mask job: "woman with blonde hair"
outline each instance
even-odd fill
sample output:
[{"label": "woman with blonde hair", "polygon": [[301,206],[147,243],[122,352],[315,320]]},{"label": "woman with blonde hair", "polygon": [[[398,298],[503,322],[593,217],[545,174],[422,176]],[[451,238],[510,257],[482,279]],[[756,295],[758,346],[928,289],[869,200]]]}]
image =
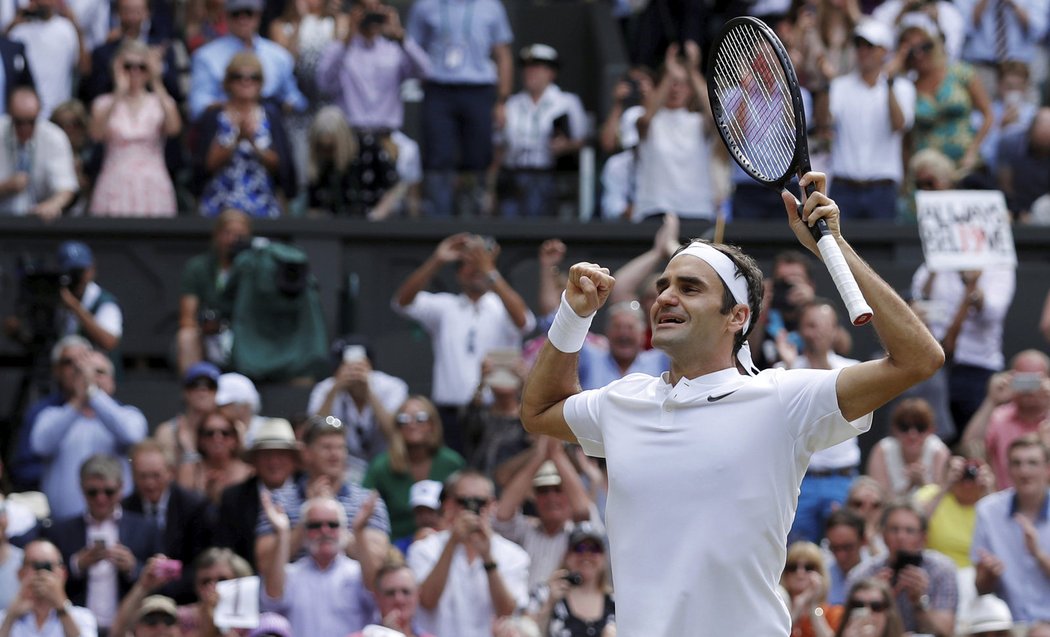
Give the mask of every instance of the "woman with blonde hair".
[{"label": "woman with blonde hair", "polygon": [[878,579],[866,579],[857,582],[852,586],[847,596],[844,611],[836,637],[904,637],[903,623],[894,598],[886,582]]},{"label": "woman with blonde hair", "polygon": [[174,217],[177,211],[175,190],[165,162],[164,149],[166,138],[179,135],[182,124],[177,105],[165,88],[162,78],[161,60],[140,40],[125,40],[113,58],[114,91],[96,98],[92,104],[90,131],[92,139],[105,145],[104,161],[93,190],[89,212],[92,216],[155,217]]},{"label": "woman with blonde hair", "polygon": [[560,568],[552,573],[547,583],[539,585],[533,595],[531,616],[536,622],[545,637],[587,637],[614,633],[615,619],[615,607],[603,536],[585,523],[577,527],[570,535],[566,553]]},{"label": "woman with blonde hair", "polygon": [[890,421],[890,435],[883,438],[875,445],[868,460],[867,473],[879,483],[891,497],[909,495],[926,484],[938,484],[943,481],[951,452],[935,433],[935,415],[929,403],[921,398],[910,398],[902,401],[892,411]]},{"label": "woman with blonde hair", "polygon": [[792,623],[791,637],[832,637],[839,624],[843,607],[827,604],[827,595],[830,582],[821,550],[817,545],[806,541],[792,543],[788,548],[786,563],[779,583],[788,595],[787,603],[790,611]]},{"label": "woman with blonde hair", "polygon": [[337,106],[326,106],[319,111],[310,126],[307,137],[308,148],[306,170],[309,206],[311,211],[339,216],[348,216],[350,212],[350,199],[346,195],[351,167],[358,154],[357,139],[342,111]]},{"label": "woman with blonde hair", "polygon": [[436,407],[428,398],[420,395],[410,395],[395,414],[393,427],[387,432],[388,450],[372,459],[362,484],[367,488],[374,488],[379,492],[387,506],[391,525],[391,538],[396,541],[411,536],[415,530],[415,521],[409,498],[410,489],[415,482],[428,479],[443,482],[449,476],[465,466],[465,461],[458,453],[445,445],[440,417]]}]

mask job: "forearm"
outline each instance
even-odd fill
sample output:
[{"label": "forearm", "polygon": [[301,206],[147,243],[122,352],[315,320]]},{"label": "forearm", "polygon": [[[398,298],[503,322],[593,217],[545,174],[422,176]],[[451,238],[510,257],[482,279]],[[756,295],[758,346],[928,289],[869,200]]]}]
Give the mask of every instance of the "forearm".
[{"label": "forearm", "polygon": [[888,96],[887,100],[890,118],[891,128],[892,132],[900,132],[904,129],[905,123],[905,118],[903,112],[894,92],[892,84],[887,89]]},{"label": "forearm", "polygon": [[398,305],[404,307],[412,303],[416,295],[426,287],[443,265],[436,257],[431,256],[404,281],[397,291],[395,298]]},{"label": "forearm", "polygon": [[940,637],[952,637],[954,634],[954,614],[953,612],[930,609],[926,611],[920,611],[916,613],[916,622],[919,628],[919,632],[928,633]]},{"label": "forearm", "polygon": [[279,171],[280,158],[276,151],[271,147],[263,149],[259,148],[253,144],[256,156],[263,167],[271,174],[275,174]]},{"label": "forearm", "polygon": [[661,251],[654,247],[637,256],[615,271],[614,276],[617,282],[610,295],[610,303],[634,300],[637,296],[638,288],[660,263],[663,257]]},{"label": "forearm", "polygon": [[986,454],[984,448],[984,441],[991,415],[995,408],[994,403],[987,398],[981,402],[978,409],[965,426],[961,441],[961,445],[967,456],[984,458]]},{"label": "forearm", "polygon": [[125,596],[120,604],[117,615],[111,628],[110,634],[116,637],[124,637],[128,631],[132,624],[132,617],[134,613],[139,607],[142,601],[150,592],[139,582],[136,583]]},{"label": "forearm", "polygon": [[434,610],[437,606],[444,591],[449,573],[452,559],[456,546],[454,539],[450,536],[438,560],[428,575],[419,586],[419,599],[422,606],[429,610]]},{"label": "forearm", "polygon": [[496,518],[501,521],[511,520],[517,513],[528,493],[534,475],[544,461],[543,455],[532,451],[529,456],[527,461],[513,476],[508,484],[504,487],[496,507]]},{"label": "forearm", "polygon": [[504,101],[511,95],[513,86],[514,71],[513,57],[508,44],[494,46],[493,55],[497,70],[497,100]]},{"label": "forearm", "polygon": [[607,154],[611,154],[615,152],[620,148],[619,131],[620,119],[623,113],[623,106],[621,101],[616,100],[602,125],[599,136],[599,143],[602,151]]},{"label": "forearm", "polygon": [[[64,637],[82,637],[80,629],[73,618],[71,613],[66,612],[59,615],[60,622],[62,627]],[[115,636],[123,634],[115,631],[109,633]]]},{"label": "forearm", "polygon": [[581,391],[578,376],[578,353],[565,353],[558,350],[548,342],[543,345],[524,387],[521,406],[521,416],[523,425],[529,433],[553,435],[561,439],[573,442],[578,442],[568,428],[556,426],[563,417],[560,411],[561,402]]},{"label": "forearm", "polygon": [[99,420],[121,445],[129,446],[145,438],[148,431],[148,425],[144,415],[136,408],[121,405],[103,391],[97,391],[89,401],[89,405],[94,409]]},{"label": "forearm", "polygon": [[538,295],[538,305],[540,314],[544,316],[556,310],[560,302],[560,295],[564,287],[560,279],[560,271],[558,266],[550,266],[542,269],[539,276]]},{"label": "forearm", "polygon": [[495,268],[489,275],[493,277],[492,290],[498,295],[510,317],[516,326],[520,329],[524,329],[528,322],[528,309],[523,299],[498,272]]},{"label": "forearm", "polygon": [[209,148],[205,163],[205,168],[208,173],[215,173],[228,163],[232,158],[235,152],[236,144],[228,146],[221,145],[217,140],[213,140]]},{"label": "forearm", "polygon": [[100,326],[93,315],[82,305],[82,304],[78,304],[72,309],[89,340],[93,342],[100,348],[106,351],[111,351],[119,345],[119,337],[109,332]]},{"label": "forearm", "polygon": [[510,615],[514,613],[517,607],[516,601],[507,588],[497,567],[486,571],[487,575],[490,595],[493,607],[498,617]]},{"label": "forearm", "polygon": [[572,510],[574,520],[578,522],[584,521],[590,518],[591,506],[591,501],[575,467],[565,453],[552,454],[552,459],[562,479],[562,490],[568,500]]},{"label": "forearm", "polygon": [[160,97],[164,115],[163,126],[164,133],[166,137],[174,137],[178,135],[182,128],[182,123],[176,102],[168,93],[164,86],[163,82],[156,82],[155,89]]},{"label": "forearm", "polygon": [[342,390],[337,384],[333,384],[329,391],[327,392],[323,401],[315,415],[324,417],[332,415],[332,408],[337,396]]},{"label": "forearm", "polygon": [[266,566],[264,573],[264,583],[266,595],[274,599],[280,599],[284,596],[285,580],[285,566],[288,562],[290,551],[290,531],[286,529],[277,529],[276,534],[276,547],[272,558]]}]

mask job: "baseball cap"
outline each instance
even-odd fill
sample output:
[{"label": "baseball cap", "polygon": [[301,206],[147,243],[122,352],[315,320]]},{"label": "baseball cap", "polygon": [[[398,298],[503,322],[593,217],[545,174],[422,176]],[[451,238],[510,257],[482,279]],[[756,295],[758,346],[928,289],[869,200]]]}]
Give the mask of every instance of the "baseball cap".
[{"label": "baseball cap", "polygon": [[420,507],[424,507],[436,510],[440,509],[440,499],[443,486],[440,482],[433,480],[422,480],[415,483],[410,487],[409,498],[411,508]]},{"label": "baseball cap", "polygon": [[547,459],[541,465],[534,476],[532,483],[533,487],[557,486],[562,484],[562,479],[553,461]]},{"label": "baseball cap", "polygon": [[221,374],[220,370],[212,363],[205,361],[201,361],[190,366],[184,375],[183,380],[183,385],[186,386],[201,378],[206,378],[212,381],[217,387]]},{"label": "baseball cap", "polygon": [[853,34],[873,45],[881,47],[889,50],[893,48],[894,39],[893,34],[890,28],[882,22],[869,18],[861,21],[856,27]]},{"label": "baseball cap", "polygon": [[135,619],[136,623],[148,615],[153,614],[164,614],[176,619],[178,618],[177,608],[174,600],[169,597],[161,595],[152,595],[145,598],[140,605]]},{"label": "baseball cap", "polygon": [[979,633],[1013,629],[1013,619],[1009,607],[1005,602],[994,595],[988,594],[977,597],[967,606],[963,613],[963,624],[966,628],[965,635],[971,635]]},{"label": "baseball cap", "polygon": [[263,0],[226,0],[225,5],[225,9],[226,13],[233,13],[238,11],[249,10],[253,11],[257,13],[261,13],[264,5]]},{"label": "baseball cap", "polygon": [[90,248],[85,244],[79,241],[66,241],[59,246],[57,255],[60,269],[64,272],[69,272],[75,270],[82,270],[90,267],[93,263],[93,254]]},{"label": "baseball cap", "polygon": [[231,404],[247,403],[251,405],[253,413],[258,414],[261,408],[261,403],[259,394],[251,380],[239,373],[232,372],[223,374],[218,378],[218,388],[216,396],[216,405],[220,407]]},{"label": "baseball cap", "polygon": [[519,53],[519,58],[523,64],[545,64],[553,68],[558,68],[560,65],[558,53],[554,48],[548,45],[540,43],[535,43],[522,48]]},{"label": "baseball cap", "polygon": [[574,527],[569,536],[569,547],[575,546],[587,540],[592,540],[604,546],[605,540],[605,536],[599,529],[589,522],[582,522]]}]

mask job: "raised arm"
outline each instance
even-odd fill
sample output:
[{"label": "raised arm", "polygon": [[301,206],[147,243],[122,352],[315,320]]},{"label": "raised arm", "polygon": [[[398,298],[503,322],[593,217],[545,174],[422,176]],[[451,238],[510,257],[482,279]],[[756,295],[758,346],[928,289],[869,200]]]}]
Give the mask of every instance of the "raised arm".
[{"label": "raised arm", "polygon": [[526,304],[522,298],[498,271],[495,261],[499,253],[498,247],[491,249],[480,240],[474,239],[467,242],[463,249],[463,258],[466,263],[471,264],[479,271],[485,273],[490,283],[491,290],[498,295],[512,321],[519,330],[525,330],[530,322],[529,312]]},{"label": "raised arm", "polygon": [[676,214],[668,211],[663,217],[662,224],[654,236],[653,246],[648,250],[632,259],[615,271],[615,278],[619,283],[619,287],[614,289],[610,297],[610,303],[633,300],[637,298],[639,289],[643,283],[654,271],[658,267],[663,265],[680,246],[679,230],[680,222]]},{"label": "raised arm", "polygon": [[577,371],[578,355],[594,315],[607,301],[615,282],[608,269],[592,263],[577,263],[570,268],[564,296],[550,331],[548,341],[543,347],[525,383],[522,399],[521,416],[524,427],[529,433],[550,435],[570,442],[577,442],[563,415],[563,403],[569,397],[581,391]]},{"label": "raised arm", "polygon": [[529,493],[533,477],[543,463],[549,456],[547,442],[549,438],[541,436],[536,441],[527,460],[514,474],[510,480],[504,487],[496,507],[496,519],[502,523],[512,519],[522,505]]},{"label": "raised arm", "polygon": [[837,205],[823,193],[826,186],[826,177],[823,173],[809,172],[800,181],[800,189],[813,183],[817,191],[806,199],[803,215],[806,221],[798,216],[795,197],[789,193],[782,193],[789,223],[802,244],[819,257],[819,251],[809,229],[819,217],[825,219],[865,299],[874,311],[873,325],[887,353],[884,358],[863,363],[843,369],[837,380],[837,397],[842,416],[849,420],[858,418],[885,404],[908,388],[932,376],[944,364],[944,354],[940,345],[906,303],[896,293],[868,264],[863,261],[841,235],[839,227],[839,211]]},{"label": "raised arm", "polygon": [[265,595],[276,600],[282,599],[284,595],[285,583],[285,567],[288,563],[290,551],[290,521],[287,515],[272,499],[268,491],[263,490],[260,496],[263,509],[275,532],[277,540],[277,548],[273,557],[262,571]]},{"label": "raised arm", "polygon": [[436,274],[444,265],[458,260],[461,256],[463,247],[472,235],[468,233],[459,233],[444,239],[437,247],[431,256],[411,274],[401,285],[395,295],[395,302],[402,307],[409,306],[419,292],[425,289]]}]

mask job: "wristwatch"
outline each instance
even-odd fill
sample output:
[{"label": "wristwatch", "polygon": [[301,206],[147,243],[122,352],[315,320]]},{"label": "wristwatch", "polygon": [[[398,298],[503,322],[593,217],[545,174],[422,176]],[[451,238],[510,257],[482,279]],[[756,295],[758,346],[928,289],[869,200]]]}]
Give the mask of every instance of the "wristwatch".
[{"label": "wristwatch", "polygon": [[73,608],[73,603],[67,598],[61,607],[56,608],[56,614],[60,616],[64,616],[68,614]]},{"label": "wristwatch", "polygon": [[497,567],[497,563],[493,562],[487,562],[483,564],[483,567],[486,572],[495,570]]},{"label": "wristwatch", "polygon": [[920,610],[924,611],[928,611],[930,607],[930,598],[928,594],[924,594],[919,597],[917,605]]}]

